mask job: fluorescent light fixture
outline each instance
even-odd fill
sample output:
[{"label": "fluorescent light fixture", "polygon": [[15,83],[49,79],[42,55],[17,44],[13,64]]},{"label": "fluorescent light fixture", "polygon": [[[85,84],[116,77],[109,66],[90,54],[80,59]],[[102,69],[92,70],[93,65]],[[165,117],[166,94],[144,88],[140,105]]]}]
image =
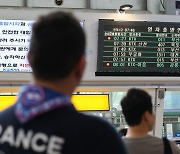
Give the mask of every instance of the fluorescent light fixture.
[{"label": "fluorescent light fixture", "polygon": [[125,11],[130,9],[134,6],[129,4],[123,4],[125,5],[121,5],[119,9],[119,13],[125,13]]}]

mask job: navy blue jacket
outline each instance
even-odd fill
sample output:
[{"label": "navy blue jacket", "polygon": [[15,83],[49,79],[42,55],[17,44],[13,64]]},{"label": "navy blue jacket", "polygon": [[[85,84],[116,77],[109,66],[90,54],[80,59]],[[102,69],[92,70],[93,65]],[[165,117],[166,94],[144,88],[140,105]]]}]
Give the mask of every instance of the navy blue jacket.
[{"label": "navy blue jacket", "polygon": [[50,111],[42,114],[29,121],[25,123],[20,123],[17,118],[14,112],[16,106],[13,106],[4,111],[0,113],[0,154],[127,154],[123,143],[116,131],[110,124],[103,120],[96,117],[90,116],[85,115],[77,112],[72,105],[68,105]]}]

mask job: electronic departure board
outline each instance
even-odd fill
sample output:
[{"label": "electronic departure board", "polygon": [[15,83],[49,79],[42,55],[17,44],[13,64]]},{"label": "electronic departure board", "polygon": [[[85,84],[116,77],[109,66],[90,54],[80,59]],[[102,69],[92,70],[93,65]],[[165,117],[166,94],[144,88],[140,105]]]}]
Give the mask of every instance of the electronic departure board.
[{"label": "electronic departure board", "polygon": [[98,46],[98,50],[97,69],[96,76],[176,76],[180,75],[180,23],[170,22],[166,22],[128,21],[99,20]]},{"label": "electronic departure board", "polygon": [[29,50],[29,46],[31,34],[31,29],[33,22],[34,21],[20,20],[0,20],[0,72],[30,72],[32,71],[27,60],[27,53]]}]

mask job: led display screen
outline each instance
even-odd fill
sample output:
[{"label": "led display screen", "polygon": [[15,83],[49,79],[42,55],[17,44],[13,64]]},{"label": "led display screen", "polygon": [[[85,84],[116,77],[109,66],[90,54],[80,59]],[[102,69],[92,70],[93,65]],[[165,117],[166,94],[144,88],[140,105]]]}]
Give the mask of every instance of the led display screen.
[{"label": "led display screen", "polygon": [[168,22],[155,22],[133,21],[123,21],[103,20],[99,20],[98,48],[97,70],[96,75],[99,76],[175,76],[180,75],[180,64],[179,60],[180,56],[180,23]]},{"label": "led display screen", "polygon": [[31,68],[27,60],[27,53],[29,50],[29,46],[31,34],[31,29],[33,22],[34,21],[18,20],[0,20],[0,71],[3,72],[31,72]]},{"label": "led display screen", "polygon": [[[33,22],[35,21],[25,20],[0,20],[0,72],[32,72],[32,70],[28,62],[27,58],[27,54],[29,50],[30,41],[32,30],[31,32]],[[83,28],[84,23],[85,22],[80,22],[80,24]]]}]

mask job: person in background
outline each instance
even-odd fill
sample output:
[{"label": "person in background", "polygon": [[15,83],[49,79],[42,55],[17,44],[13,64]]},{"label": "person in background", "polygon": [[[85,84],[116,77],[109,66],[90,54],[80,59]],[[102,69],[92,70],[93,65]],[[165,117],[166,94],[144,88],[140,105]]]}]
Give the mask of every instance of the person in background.
[{"label": "person in background", "polygon": [[28,56],[29,62],[33,71],[33,77],[34,79],[32,84],[23,86],[19,93],[17,101],[15,105],[0,113],[0,154],[127,154],[123,144],[116,131],[110,124],[98,118],[81,114],[76,111],[71,102],[71,97],[75,88],[79,83],[83,74],[85,63],[85,34],[79,22],[72,14],[58,11],[40,17],[34,24],[32,28],[32,36],[30,44],[30,50]]},{"label": "person in background", "polygon": [[[165,152],[170,151],[174,154],[180,154],[180,150],[173,141],[169,141],[169,143],[167,139],[166,143],[169,144],[164,146],[163,141],[161,138],[153,137],[155,136],[148,135],[148,132],[152,131],[154,125],[155,119],[155,115],[153,111],[153,106],[151,100],[151,96],[146,92],[144,90],[132,88],[128,91],[126,96],[121,100],[122,111],[125,117],[125,119],[129,127],[126,135],[123,139],[127,145],[128,150],[130,154],[162,154]],[[167,147],[169,147],[168,150],[167,149],[166,151]]]}]

